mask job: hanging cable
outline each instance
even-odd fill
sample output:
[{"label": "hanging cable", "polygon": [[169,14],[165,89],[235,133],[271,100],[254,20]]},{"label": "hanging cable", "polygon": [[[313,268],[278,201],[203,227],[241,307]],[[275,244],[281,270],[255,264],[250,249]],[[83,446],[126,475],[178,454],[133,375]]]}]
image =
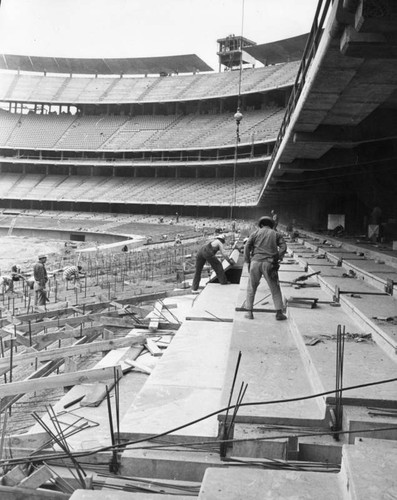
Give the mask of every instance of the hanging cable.
[{"label": "hanging cable", "polygon": [[243,116],[240,110],[241,106],[241,96],[242,74],[242,44],[243,40],[244,20],[244,14],[245,0],[242,0],[241,27],[241,34],[239,40],[239,69],[238,84],[237,105],[237,109],[234,118],[236,122],[236,133],[235,154],[233,172],[233,189],[232,200],[230,210],[230,219],[233,219],[233,206],[237,204],[237,173],[238,151],[238,145],[240,141],[240,123],[243,117]]}]

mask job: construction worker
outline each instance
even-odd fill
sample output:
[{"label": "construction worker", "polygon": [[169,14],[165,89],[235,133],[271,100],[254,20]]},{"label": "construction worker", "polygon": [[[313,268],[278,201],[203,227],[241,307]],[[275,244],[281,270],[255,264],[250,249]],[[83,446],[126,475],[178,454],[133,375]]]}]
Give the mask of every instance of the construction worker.
[{"label": "construction worker", "polygon": [[253,307],[256,291],[262,276],[265,278],[269,287],[273,300],[276,311],[276,320],[283,320],[288,319],[283,313],[283,302],[278,277],[279,262],[282,261],[287,249],[286,244],[281,234],[275,231],[273,218],[268,216],[262,216],[258,222],[258,229],[253,232],[249,237],[244,248],[244,254],[245,262],[247,262],[250,274],[247,291],[245,306],[248,311],[245,316],[247,319],[254,319],[253,312]]},{"label": "construction worker", "polygon": [[46,306],[46,302],[48,301],[46,289],[46,285],[48,280],[47,273],[45,266],[47,260],[47,256],[43,254],[38,256],[38,262],[34,266],[33,270],[33,274],[35,282],[34,286],[35,294],[35,306]]},{"label": "construction worker", "polygon": [[274,226],[273,227],[274,230],[277,230],[278,222],[278,217],[277,213],[273,210],[271,210],[271,215],[273,222]]},{"label": "construction worker", "polygon": [[8,292],[13,292],[13,281],[11,276],[9,275],[3,275],[1,276],[0,277],[0,282],[2,290],[3,295],[4,294]]},{"label": "construction worker", "polygon": [[202,246],[197,254],[196,261],[195,275],[194,276],[192,286],[192,291],[196,292],[198,289],[201,277],[202,270],[206,262],[210,264],[217,276],[220,284],[224,285],[229,283],[227,279],[221,263],[215,255],[219,251],[226,260],[232,265],[235,264],[233,260],[229,258],[224,249],[224,246],[226,239],[225,235],[221,234],[216,237],[216,239]]},{"label": "construction worker", "polygon": [[85,275],[82,271],[82,266],[78,265],[79,266],[68,266],[63,269],[63,277],[64,281],[69,281],[73,282],[73,284],[79,283],[80,281],[80,277],[86,276]]}]

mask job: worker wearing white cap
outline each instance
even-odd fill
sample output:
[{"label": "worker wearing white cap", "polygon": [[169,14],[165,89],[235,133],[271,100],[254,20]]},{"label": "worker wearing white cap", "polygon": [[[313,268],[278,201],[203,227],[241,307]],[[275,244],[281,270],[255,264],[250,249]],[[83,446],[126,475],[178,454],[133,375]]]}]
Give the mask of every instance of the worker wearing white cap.
[{"label": "worker wearing white cap", "polygon": [[221,234],[217,236],[217,238],[201,247],[196,257],[196,267],[192,285],[192,290],[193,292],[197,291],[200,283],[202,269],[207,261],[210,264],[217,276],[219,281],[222,285],[228,284],[228,281],[220,261],[216,256],[218,250],[228,262],[233,265],[234,261],[227,255],[223,246],[226,240],[225,235]]}]

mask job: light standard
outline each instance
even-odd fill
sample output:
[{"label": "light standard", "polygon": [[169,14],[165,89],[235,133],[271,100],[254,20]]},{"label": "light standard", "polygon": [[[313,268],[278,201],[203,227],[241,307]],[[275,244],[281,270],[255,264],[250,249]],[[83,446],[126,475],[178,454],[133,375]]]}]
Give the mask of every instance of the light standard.
[{"label": "light standard", "polygon": [[234,118],[236,122],[236,135],[235,152],[234,157],[233,180],[233,195],[231,205],[230,214],[230,218],[233,219],[233,207],[236,203],[237,194],[236,191],[237,186],[236,185],[237,168],[238,150],[238,145],[240,141],[240,130],[239,132],[240,123],[243,117],[242,112],[241,114],[240,109],[238,106],[236,113],[234,114]]}]

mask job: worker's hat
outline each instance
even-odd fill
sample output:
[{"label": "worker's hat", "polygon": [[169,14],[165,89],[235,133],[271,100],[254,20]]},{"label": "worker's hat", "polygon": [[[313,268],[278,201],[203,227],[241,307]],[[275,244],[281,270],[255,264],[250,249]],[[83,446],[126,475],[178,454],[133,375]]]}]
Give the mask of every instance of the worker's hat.
[{"label": "worker's hat", "polygon": [[217,239],[223,242],[224,244],[226,240],[226,235],[224,234],[219,234],[217,237]]},{"label": "worker's hat", "polygon": [[272,228],[274,227],[274,223],[273,219],[269,216],[263,216],[259,219],[258,224],[259,227],[266,226]]},{"label": "worker's hat", "polygon": [[48,255],[42,254],[41,254],[38,256],[38,260],[40,260],[48,257],[46,256]]}]

